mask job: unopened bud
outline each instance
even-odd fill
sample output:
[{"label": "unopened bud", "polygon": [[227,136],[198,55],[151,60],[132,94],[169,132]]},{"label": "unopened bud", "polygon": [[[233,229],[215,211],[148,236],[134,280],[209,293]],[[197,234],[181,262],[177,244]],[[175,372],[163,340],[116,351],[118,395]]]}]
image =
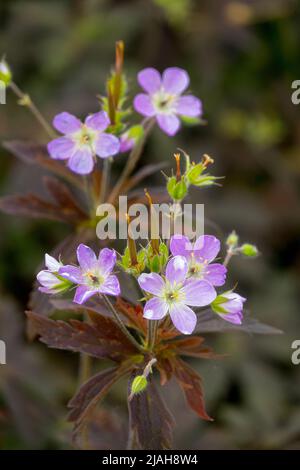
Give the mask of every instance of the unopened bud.
[{"label": "unopened bud", "polygon": [[148,383],[147,378],[143,375],[139,375],[135,377],[131,385],[131,389],[130,398],[131,400],[135,394],[136,395],[143,392],[147,387]]},{"label": "unopened bud", "polygon": [[236,232],[234,231],[232,231],[229,235],[226,240],[226,244],[228,247],[235,248],[237,245],[239,241],[239,238]]},{"label": "unopened bud", "polygon": [[12,78],[12,74],[10,69],[5,59],[2,59],[0,62],[0,81],[3,82],[7,87],[10,83]]},{"label": "unopened bud", "polygon": [[248,243],[244,243],[239,249],[242,254],[248,257],[254,257],[258,255],[258,250],[256,246]]}]

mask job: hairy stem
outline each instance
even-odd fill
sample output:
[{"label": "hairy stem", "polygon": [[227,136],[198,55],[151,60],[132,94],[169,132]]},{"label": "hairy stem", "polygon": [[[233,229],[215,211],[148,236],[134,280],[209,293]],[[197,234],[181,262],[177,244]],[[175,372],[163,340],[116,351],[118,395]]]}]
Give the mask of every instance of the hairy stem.
[{"label": "hairy stem", "polygon": [[19,104],[28,108],[51,139],[55,138],[57,136],[56,135],[51,126],[50,126],[29,95],[25,93],[13,82],[11,82],[9,86],[10,88],[13,92],[19,99]]},{"label": "hairy stem", "polygon": [[157,334],[159,322],[159,320],[148,320],[147,339],[147,345],[151,351],[154,348],[156,341]]},{"label": "hairy stem", "polygon": [[139,344],[136,340],[129,332],[120,317],[115,308],[107,296],[103,294],[102,296],[106,304],[112,313],[118,325],[124,334],[133,345],[139,350],[143,352],[144,352],[144,349],[141,344]]}]

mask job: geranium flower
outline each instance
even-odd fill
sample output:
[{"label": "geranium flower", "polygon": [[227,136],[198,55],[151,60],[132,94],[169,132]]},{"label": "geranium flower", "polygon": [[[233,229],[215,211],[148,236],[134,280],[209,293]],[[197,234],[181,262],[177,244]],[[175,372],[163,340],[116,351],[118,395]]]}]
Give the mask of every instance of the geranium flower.
[{"label": "geranium flower", "polygon": [[147,93],[138,94],[134,100],[134,109],[145,117],[155,117],[160,128],[167,134],[171,136],[175,135],[180,127],[180,120],[177,116],[198,117],[202,115],[202,104],[200,100],[194,96],[190,95],[181,96],[189,84],[189,76],[185,70],[176,67],[166,68],[162,75],[154,68],[146,68],[138,73],[138,81],[140,85]]},{"label": "geranium flower", "polygon": [[37,275],[37,279],[41,285],[38,290],[47,294],[53,294],[60,293],[68,289],[72,284],[65,279],[62,279],[58,274],[59,269],[64,265],[59,261],[58,261],[53,257],[47,254],[45,256],[45,264],[47,269],[40,271]]},{"label": "geranium flower", "polygon": [[88,174],[93,170],[95,162],[95,156],[105,159],[118,153],[120,145],[118,138],[111,134],[103,132],[109,126],[110,122],[106,112],[102,111],[88,116],[83,124],[78,118],[67,112],[63,112],[55,116],[53,122],[53,126],[60,132],[65,135],[51,141],[48,145],[48,150],[52,159],[68,160],[68,167],[74,172],[80,174]]},{"label": "geranium flower", "polygon": [[143,316],[150,320],[159,320],[165,317],[169,313],[173,323],[178,330],[184,334],[191,334],[195,328],[197,321],[197,316],[189,306],[193,306],[200,307],[208,305],[216,298],[216,293],[211,284],[204,280],[188,279],[188,264],[186,258],[180,256],[176,256],[168,262],[166,269],[165,278],[156,273],[145,274],[141,274],[138,279],[139,285],[144,291],[153,295],[151,299],[147,301],[144,307],[144,311]]},{"label": "geranium flower", "polygon": [[184,256],[187,260],[189,265],[189,276],[205,280],[216,286],[220,286],[224,284],[226,279],[227,268],[223,265],[219,263],[210,264],[216,257],[220,250],[220,242],[216,237],[209,235],[200,236],[193,245],[186,236],[180,235],[175,235],[171,238],[170,245],[171,254]]},{"label": "geranium flower", "polygon": [[84,244],[80,244],[77,249],[77,258],[80,266],[67,265],[60,268],[59,271],[59,275],[78,285],[73,299],[75,303],[82,304],[86,302],[90,297],[96,294],[103,294],[116,296],[120,294],[120,287],[118,279],[115,275],[111,274],[116,262],[116,255],[115,251],[107,248],[100,250],[98,258],[96,256],[93,250]]},{"label": "geranium flower", "polygon": [[247,299],[234,292],[228,291],[218,296],[211,305],[212,310],[220,316],[225,320],[231,323],[236,324],[241,324],[243,319],[243,304]]}]

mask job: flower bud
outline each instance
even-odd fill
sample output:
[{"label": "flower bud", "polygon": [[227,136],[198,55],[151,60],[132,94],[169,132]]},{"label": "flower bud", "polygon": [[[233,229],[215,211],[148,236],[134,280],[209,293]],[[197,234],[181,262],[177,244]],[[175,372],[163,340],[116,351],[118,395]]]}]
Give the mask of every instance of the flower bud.
[{"label": "flower bud", "polygon": [[210,305],[213,311],[225,320],[231,323],[236,324],[241,324],[243,319],[243,303],[247,300],[241,296],[233,291],[229,291],[222,294],[218,295],[214,301]]},{"label": "flower bud", "polygon": [[176,201],[181,201],[187,194],[187,190],[188,190],[186,182],[184,176],[182,176],[180,181],[177,182],[176,178],[177,177],[173,176],[168,179],[167,188],[167,190],[171,198]]},{"label": "flower bud", "polygon": [[144,133],[144,129],[143,126],[139,125],[135,125],[130,128],[124,133],[120,136],[120,152],[123,153],[130,151],[142,138]]},{"label": "flower bud", "polygon": [[244,255],[248,257],[254,257],[258,255],[258,250],[256,246],[248,243],[244,243],[239,249],[240,252]]},{"label": "flower bud", "polygon": [[0,81],[2,81],[7,87],[10,83],[12,78],[12,74],[10,69],[7,63],[3,58],[0,62]]},{"label": "flower bud", "polygon": [[139,375],[135,377],[131,385],[131,397],[132,397],[137,394],[142,393],[146,388],[148,384],[147,378],[143,375]]},{"label": "flower bud", "polygon": [[226,245],[231,248],[235,248],[237,245],[239,241],[239,238],[236,232],[234,231],[232,231],[229,235],[226,240]]}]

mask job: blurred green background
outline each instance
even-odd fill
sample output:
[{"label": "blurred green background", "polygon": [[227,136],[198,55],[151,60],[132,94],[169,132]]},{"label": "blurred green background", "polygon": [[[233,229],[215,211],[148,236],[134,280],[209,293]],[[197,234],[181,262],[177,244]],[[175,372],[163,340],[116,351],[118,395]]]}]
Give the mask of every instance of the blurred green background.
[{"label": "blurred green background", "polygon": [[[183,449],[273,449],[300,448],[300,367],[291,364],[291,342],[300,338],[299,284],[300,276],[300,212],[299,208],[300,144],[300,107],[291,103],[291,82],[300,78],[300,2],[296,0],[122,0],[24,1],[0,0],[0,54],[4,52],[13,70],[16,83],[33,97],[50,121],[56,113],[64,110],[83,116],[98,109],[96,95],[104,91],[104,82],[113,62],[115,41],[122,38],[126,44],[126,70],[132,95],[137,91],[136,74],[142,67],[153,66],[161,69],[175,65],[188,69],[192,92],[203,100],[206,126],[186,128],[172,140],[156,129],[149,142],[142,163],[158,162],[165,159],[173,166],[172,155],[177,147],[184,148],[197,162],[205,152],[215,158],[214,174],[226,176],[221,186],[192,193],[193,200],[205,203],[206,231],[216,231],[223,237],[234,228],[243,240],[256,243],[263,255],[255,260],[233,259],[231,267],[231,285],[238,281],[238,292],[248,297],[248,306],[254,316],[284,331],[284,335],[267,337],[236,334],[207,335],[207,341],[218,352],[230,355],[221,361],[193,363],[204,379],[208,412],[216,419],[213,423],[203,423],[182,404],[182,398],[174,383],[166,386],[168,403],[176,418],[175,447]],[[35,274],[45,254],[71,230],[57,223],[10,217],[0,214],[0,338],[7,341],[7,366],[0,366],[0,448],[62,449],[70,447],[70,427],[66,422],[66,404],[74,391],[78,356],[50,350],[37,342],[30,344],[25,337],[24,311]],[[121,384],[113,390],[96,417],[94,446],[98,448],[124,448],[127,429],[125,385]],[[28,112],[17,104],[14,96],[9,92],[6,105],[0,107],[0,141],[18,138],[46,142],[47,137]],[[0,195],[41,189],[40,170],[23,164],[1,147],[0,152]],[[150,183],[162,184],[162,177],[158,174]],[[121,156],[120,166],[127,156]]]}]

